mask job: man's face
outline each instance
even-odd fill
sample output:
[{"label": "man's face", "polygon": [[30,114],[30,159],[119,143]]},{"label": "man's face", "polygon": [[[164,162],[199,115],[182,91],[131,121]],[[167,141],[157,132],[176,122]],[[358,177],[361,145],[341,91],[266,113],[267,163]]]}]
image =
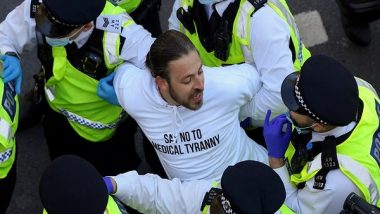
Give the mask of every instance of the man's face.
[{"label": "man's face", "polygon": [[202,68],[202,64],[199,57],[198,53],[195,51],[191,51],[189,54],[184,56],[177,60],[170,62],[168,66],[170,79],[168,83],[168,91],[171,98],[177,105],[181,105],[189,109],[193,110],[197,110],[202,106],[203,100],[204,81],[204,77]]}]

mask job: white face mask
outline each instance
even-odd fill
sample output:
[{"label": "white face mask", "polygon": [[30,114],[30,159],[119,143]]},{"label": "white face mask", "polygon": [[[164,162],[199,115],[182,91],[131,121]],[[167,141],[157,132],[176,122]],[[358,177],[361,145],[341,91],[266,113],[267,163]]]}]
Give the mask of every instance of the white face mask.
[{"label": "white face mask", "polygon": [[294,121],[291,117],[290,114],[290,112],[286,112],[285,114],[288,121],[292,123],[294,126],[298,134],[305,134],[309,133],[313,131],[313,129],[312,128],[318,123],[313,123],[313,124],[307,127],[299,127],[299,125],[295,122]]},{"label": "white face mask", "polygon": [[72,38],[73,38],[77,35],[83,30],[85,26],[83,26],[81,27],[75,31],[71,32],[68,36],[60,38],[56,38],[44,37],[46,38],[46,42],[51,46],[65,46],[73,41]]},{"label": "white face mask", "polygon": [[46,42],[51,46],[65,46],[70,43],[71,43],[70,37],[59,38],[55,38],[45,37],[46,38]]},{"label": "white face mask", "polygon": [[199,3],[205,5],[209,5],[219,2],[224,1],[222,0],[199,0]]}]

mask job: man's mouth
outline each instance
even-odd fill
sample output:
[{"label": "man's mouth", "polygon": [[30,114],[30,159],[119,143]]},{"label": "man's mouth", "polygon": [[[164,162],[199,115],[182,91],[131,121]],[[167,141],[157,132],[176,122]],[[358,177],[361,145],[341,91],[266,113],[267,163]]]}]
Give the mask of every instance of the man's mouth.
[{"label": "man's mouth", "polygon": [[193,97],[194,102],[197,103],[201,102],[202,100],[203,95],[202,97],[203,93],[201,91],[200,93],[196,93]]}]

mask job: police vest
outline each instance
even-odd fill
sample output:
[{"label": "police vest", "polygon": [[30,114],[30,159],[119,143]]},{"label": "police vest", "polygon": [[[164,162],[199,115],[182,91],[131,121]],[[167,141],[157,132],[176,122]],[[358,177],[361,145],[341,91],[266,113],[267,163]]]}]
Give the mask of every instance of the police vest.
[{"label": "police vest", "polygon": [[[45,82],[45,93],[49,104],[52,109],[66,116],[70,124],[80,136],[90,141],[97,142],[109,139],[113,134],[118,125],[124,117],[125,113],[120,106],[114,106],[97,96],[97,92],[98,80],[95,79],[85,74],[76,68],[68,61],[65,47],[58,47],[52,47],[53,65],[52,71],[53,75]],[[120,37],[123,33],[125,28],[134,22],[126,12],[121,7],[114,6],[107,1],[105,7],[96,22],[97,28],[104,31],[103,36],[103,46],[104,62],[108,70],[112,70],[124,61],[119,57],[120,49]]]},{"label": "police vest", "polygon": [[15,159],[16,151],[15,134],[18,126],[19,112],[19,104],[18,97],[15,91],[14,85],[10,82],[4,84],[2,80],[0,80],[0,95],[1,100],[0,115],[0,179],[5,178],[10,170],[13,164]]},{"label": "police vest", "polygon": [[[206,193],[205,197],[203,200],[202,206],[201,208],[202,214],[209,214],[210,212],[210,205],[212,202],[212,201],[217,194],[214,194],[217,192],[209,193],[212,192],[213,188],[217,187],[218,185],[220,188],[219,183],[219,182],[214,181],[212,187],[213,187],[210,191]],[[280,207],[280,209],[274,214],[293,214],[294,212],[284,204]],[[203,210],[202,208],[203,206]]]},{"label": "police vest", "polygon": [[[380,180],[380,171],[379,167],[380,163],[380,125],[379,121],[380,117],[380,99],[369,89],[367,87],[359,86],[359,96],[363,103],[363,109],[361,118],[355,128],[347,139],[336,147],[339,166],[339,168],[343,174],[349,178],[358,188],[367,202],[379,206],[380,204],[379,196]],[[322,168],[321,159],[321,154],[318,154],[313,161],[306,163],[300,173],[291,175],[291,180],[295,185],[311,180],[318,172]],[[291,143],[285,155],[289,161],[295,153],[295,149]]]},{"label": "police vest", "polygon": [[[123,206],[118,205],[117,199],[116,199],[111,196],[109,196],[108,199],[107,206],[105,210],[104,214],[123,214],[127,213],[127,212]],[[44,208],[43,210],[43,214],[48,214],[48,213]]]},{"label": "police vest", "polygon": [[109,196],[105,214],[124,214],[128,213],[125,209],[124,207],[118,199],[113,196]]},{"label": "police vest", "polygon": [[142,1],[143,0],[107,0],[109,1],[115,5],[119,6],[124,9],[129,14],[131,13],[139,6]]},{"label": "police vest", "polygon": [[[274,213],[277,214],[293,214],[296,212],[294,212],[289,208],[287,206],[283,204],[277,212]],[[208,205],[202,210],[202,214],[207,214],[211,213],[209,211],[210,205]]]},{"label": "police vest", "polygon": [[[243,62],[254,63],[253,57],[251,53],[252,49],[250,42],[250,32],[251,16],[256,10],[255,6],[250,3],[251,0],[235,0],[235,3],[240,1],[239,7],[233,19],[228,22],[233,23],[229,47],[229,51],[227,60],[223,61],[216,57],[214,51],[207,51],[200,40],[198,33],[198,25],[195,21],[191,20],[196,29],[195,32],[190,32],[181,22],[180,27],[180,31],[184,32],[196,47],[201,57],[203,64],[210,66],[219,66],[229,64],[238,64]],[[299,71],[306,59],[310,57],[310,52],[306,49],[301,40],[298,29],[291,13],[285,1],[286,0],[269,0],[266,4],[272,8],[287,24],[289,28],[291,37],[289,46],[292,52],[293,56],[294,67],[296,71]],[[182,0],[182,4],[180,9],[190,13],[190,16],[194,16],[191,12],[194,4],[194,0]]]}]

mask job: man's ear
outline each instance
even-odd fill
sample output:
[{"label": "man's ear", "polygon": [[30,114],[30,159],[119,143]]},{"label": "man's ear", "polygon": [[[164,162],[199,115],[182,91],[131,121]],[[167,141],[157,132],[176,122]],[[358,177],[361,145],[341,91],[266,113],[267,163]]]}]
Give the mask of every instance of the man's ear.
[{"label": "man's ear", "polygon": [[326,130],[326,126],[320,123],[315,123],[317,124],[313,127],[313,131],[318,132],[325,132]]},{"label": "man's ear", "polygon": [[158,87],[160,91],[167,91],[168,89],[168,84],[167,80],[163,78],[160,76],[156,76],[155,80]]},{"label": "man's ear", "polygon": [[85,32],[89,30],[94,26],[93,22],[88,22],[90,23],[85,24],[83,30],[83,32]]}]

